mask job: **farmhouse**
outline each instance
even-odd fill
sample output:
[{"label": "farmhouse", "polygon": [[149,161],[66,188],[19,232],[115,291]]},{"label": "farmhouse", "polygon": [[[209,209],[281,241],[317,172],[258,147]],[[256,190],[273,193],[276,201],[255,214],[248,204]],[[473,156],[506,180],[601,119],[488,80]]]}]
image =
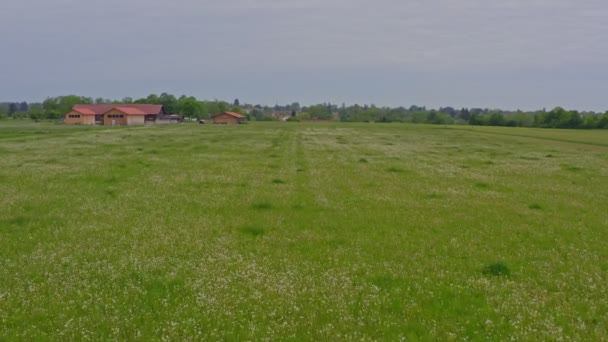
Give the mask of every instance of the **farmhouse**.
[{"label": "farmhouse", "polygon": [[71,125],[75,124],[88,125],[142,125],[155,122],[168,116],[165,111],[163,105],[135,104],[79,104],[73,106],[72,110],[65,114],[65,123]]},{"label": "farmhouse", "polygon": [[224,112],[222,113],[217,115],[213,117],[212,118],[214,124],[239,124],[244,120],[245,116],[232,112]]}]

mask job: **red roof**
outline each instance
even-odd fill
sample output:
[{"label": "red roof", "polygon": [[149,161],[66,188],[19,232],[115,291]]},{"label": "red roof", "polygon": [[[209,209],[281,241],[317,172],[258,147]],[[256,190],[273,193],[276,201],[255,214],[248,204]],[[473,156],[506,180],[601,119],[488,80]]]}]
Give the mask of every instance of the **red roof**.
[{"label": "red roof", "polygon": [[236,118],[244,118],[246,117],[242,115],[237,113],[231,112],[224,112],[220,114],[219,114],[213,117],[216,117],[222,115],[228,115],[232,116]]},{"label": "red roof", "polygon": [[96,114],[95,111],[92,110],[88,108],[79,108],[71,110],[74,111],[84,115],[94,115]]},{"label": "red roof", "polygon": [[131,107],[127,107],[119,106],[121,107],[116,107],[112,109],[118,110],[128,115],[143,115],[148,114],[138,108]]},{"label": "red roof", "polygon": [[104,114],[109,111],[116,109],[128,115],[160,114],[164,113],[163,112],[163,105],[138,104],[78,104],[73,106],[72,110],[80,113],[86,115],[100,115]]}]

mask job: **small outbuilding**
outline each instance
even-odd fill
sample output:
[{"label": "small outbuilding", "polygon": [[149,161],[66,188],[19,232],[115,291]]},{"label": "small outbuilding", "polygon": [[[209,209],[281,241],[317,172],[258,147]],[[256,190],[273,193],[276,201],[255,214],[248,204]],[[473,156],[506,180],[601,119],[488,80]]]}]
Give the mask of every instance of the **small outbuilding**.
[{"label": "small outbuilding", "polygon": [[240,114],[232,112],[224,112],[222,113],[212,117],[212,119],[214,124],[240,124],[246,117]]}]

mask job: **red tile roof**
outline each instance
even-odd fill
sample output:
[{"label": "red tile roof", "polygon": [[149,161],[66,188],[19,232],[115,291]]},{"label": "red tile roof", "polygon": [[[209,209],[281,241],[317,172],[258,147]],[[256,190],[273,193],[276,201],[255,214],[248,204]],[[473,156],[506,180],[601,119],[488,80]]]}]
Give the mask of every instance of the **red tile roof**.
[{"label": "red tile roof", "polygon": [[119,107],[112,108],[114,109],[123,112],[124,114],[131,115],[143,115],[148,114],[138,108],[131,107],[127,107],[119,106]]},{"label": "red tile roof", "polygon": [[74,111],[84,115],[94,115],[96,114],[95,111],[92,110],[88,108],[75,108],[71,111]]},{"label": "red tile roof", "polygon": [[100,115],[104,114],[110,110],[117,109],[124,113],[128,115],[159,114],[163,114],[163,105],[137,104],[78,104],[73,106],[72,110],[80,113],[86,115]]},{"label": "red tile roof", "polygon": [[244,118],[246,117],[242,115],[237,113],[231,112],[224,112],[220,114],[219,114],[213,117],[216,117],[222,115],[228,115],[232,116],[236,118]]}]

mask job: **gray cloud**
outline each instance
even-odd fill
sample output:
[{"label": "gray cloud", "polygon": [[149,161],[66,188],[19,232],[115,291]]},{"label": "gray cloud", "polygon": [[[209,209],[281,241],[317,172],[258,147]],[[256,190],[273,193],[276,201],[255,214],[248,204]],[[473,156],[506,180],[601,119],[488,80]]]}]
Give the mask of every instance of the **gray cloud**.
[{"label": "gray cloud", "polygon": [[237,96],[249,101],[322,101],[377,102],[382,104],[475,105],[531,108],[558,105],[596,109],[608,108],[597,88],[605,89],[608,54],[608,2],[597,0],[409,0],[350,1],[342,0],[255,0],[209,1],[179,0],[171,3],[139,0],[108,0],[101,3],[90,0],[24,0],[0,3],[0,39],[3,55],[0,59],[0,70],[7,80],[0,87],[0,97],[29,99],[66,92],[115,97],[125,95],[140,96],[150,92],[167,90],[178,93],[189,93],[204,98]]}]

